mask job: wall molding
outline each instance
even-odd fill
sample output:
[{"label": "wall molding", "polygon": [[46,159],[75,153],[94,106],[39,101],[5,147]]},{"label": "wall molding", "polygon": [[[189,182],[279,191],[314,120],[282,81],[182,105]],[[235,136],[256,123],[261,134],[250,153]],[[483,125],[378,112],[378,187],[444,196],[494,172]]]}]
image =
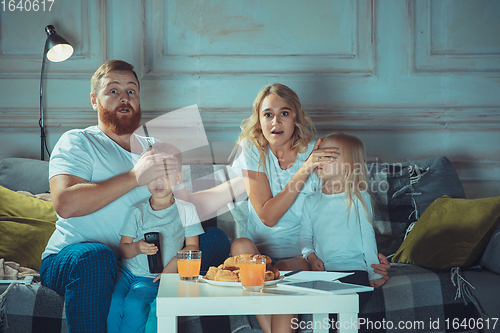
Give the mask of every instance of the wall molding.
[{"label": "wall molding", "polygon": [[[312,118],[318,130],[336,128],[336,129],[365,130],[452,130],[467,131],[500,130],[500,107],[431,107],[419,108],[387,107],[379,106],[375,108],[345,108],[313,107],[303,106]],[[97,124],[97,112],[89,108],[82,109],[78,108],[52,108],[45,111],[45,125],[48,129],[53,128],[81,128]],[[238,131],[241,121],[249,115],[249,108],[220,109],[216,108],[200,108],[200,113],[206,131]],[[2,108],[0,112],[2,120],[0,124],[0,131],[11,129],[29,129],[38,128],[39,108]],[[152,110],[143,110],[143,123],[165,114],[168,111]]]},{"label": "wall molding", "polygon": [[[144,18],[145,24],[145,69],[146,77],[159,78],[175,74],[184,74],[199,75],[201,71],[205,74],[228,74],[232,75],[251,74],[273,74],[362,73],[371,75],[375,74],[374,17],[374,0],[352,0],[350,4],[353,16],[349,34],[352,38],[349,50],[343,50],[339,52],[297,53],[287,51],[280,54],[256,52],[241,52],[237,49],[225,50],[224,46],[237,44],[239,40],[230,33],[239,33],[238,29],[215,32],[215,37],[211,35],[212,39],[209,44],[200,39],[209,38],[205,34],[214,32],[213,30],[205,31],[203,22],[183,22],[181,14],[176,13],[167,26],[166,21],[169,17],[168,0],[152,1],[145,1],[144,13],[165,13],[165,15],[152,15]],[[191,43],[188,51],[169,50],[168,29],[171,29],[171,36],[176,36],[178,44],[184,44],[188,39]],[[255,32],[248,26],[248,38],[253,38],[268,31],[257,32],[258,28],[258,23]],[[221,47],[218,54],[203,49],[204,45],[210,49],[214,49],[210,45],[216,45],[221,42]],[[288,43],[277,39],[274,44],[266,47],[270,50],[280,49],[280,42]],[[193,14],[203,10],[203,6],[199,7],[189,4]],[[177,36],[176,25],[181,25],[181,34]],[[298,72],[290,71],[290,68],[301,68]],[[290,37],[292,44],[301,42]],[[224,13],[220,13],[220,20],[224,20]],[[261,25],[259,29],[265,29],[266,25]],[[215,26],[209,26],[216,30]]]},{"label": "wall molding", "polygon": [[[473,39],[468,40],[464,37],[460,44],[464,47],[471,47],[468,51],[453,50],[450,46],[438,44],[444,42],[433,39],[433,29],[443,29],[445,35],[454,29],[443,25],[449,23],[447,19],[443,20],[445,14],[439,15],[440,21],[433,21],[433,10],[439,5],[451,5],[451,2],[436,2],[433,0],[424,0],[420,1],[412,0],[413,4],[410,8],[413,12],[412,18],[413,30],[413,72],[418,73],[437,73],[460,72],[470,73],[479,72],[500,72],[500,49],[490,52],[475,51],[474,45],[468,45],[474,43]],[[470,2],[469,5],[473,5],[474,9],[480,10],[482,6],[476,6],[476,3]],[[474,25],[474,21],[469,18],[464,24]],[[482,32],[485,34],[496,34],[491,30]],[[461,9],[459,5],[456,6],[457,11]],[[443,10],[444,12],[448,13],[452,10]],[[443,35],[435,33],[439,36]]]}]

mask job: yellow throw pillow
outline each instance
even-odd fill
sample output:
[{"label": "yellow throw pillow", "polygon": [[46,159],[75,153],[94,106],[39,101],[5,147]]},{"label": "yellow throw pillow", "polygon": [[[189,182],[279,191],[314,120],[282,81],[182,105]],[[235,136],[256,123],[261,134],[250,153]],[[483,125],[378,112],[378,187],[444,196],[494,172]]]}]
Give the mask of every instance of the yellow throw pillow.
[{"label": "yellow throw pillow", "polygon": [[6,216],[31,218],[48,221],[57,221],[57,217],[55,211],[51,202],[38,199],[27,196],[8,189],[4,187],[0,186],[0,216]]},{"label": "yellow throw pillow", "polygon": [[55,229],[56,214],[51,202],[29,197],[0,186],[0,258],[4,258],[7,261],[13,261],[18,263],[22,266],[40,270],[41,256],[50,237]]},{"label": "yellow throw pillow", "polygon": [[457,266],[464,268],[472,265],[484,250],[493,232],[500,223],[500,197],[476,199],[455,199],[445,195],[437,199],[427,208],[408,235],[392,259],[392,262],[414,264],[426,267],[445,270]]}]

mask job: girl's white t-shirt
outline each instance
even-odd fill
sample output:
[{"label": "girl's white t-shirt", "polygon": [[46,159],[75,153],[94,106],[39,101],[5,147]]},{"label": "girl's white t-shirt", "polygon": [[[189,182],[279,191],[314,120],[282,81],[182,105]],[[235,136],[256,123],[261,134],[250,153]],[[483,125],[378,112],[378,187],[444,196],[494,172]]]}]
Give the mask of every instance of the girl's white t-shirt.
[{"label": "girl's white t-shirt", "polygon": [[348,211],[348,197],[343,193],[328,195],[318,192],[307,197],[304,202],[302,223],[301,223],[299,240],[303,255],[306,259],[313,251],[322,260],[326,271],[336,271],[363,270],[368,272],[369,280],[381,278],[382,276],[373,272],[370,264],[379,264],[375,235],[374,230],[369,220],[372,219],[371,199],[368,193],[362,192],[362,199],[368,208],[368,216],[361,202],[355,195]]},{"label": "girl's white t-shirt", "polygon": [[[248,201],[249,209],[249,213],[246,236],[254,242],[260,252],[274,258],[287,258],[301,256],[301,249],[298,243],[299,228],[302,216],[302,207],[304,199],[307,195],[316,191],[319,187],[319,180],[314,172],[307,179],[299,194],[292,205],[273,227],[266,226],[260,219],[250,201]],[[276,196],[287,184],[308,158],[314,147],[314,142],[309,144],[307,150],[303,153],[298,153],[295,163],[288,170],[283,170],[280,166],[277,158],[272,151],[268,148],[268,153],[265,161],[267,170],[263,171],[263,165],[259,166],[259,160],[260,156],[257,148],[252,144],[248,144],[246,139],[241,141],[240,145],[239,156],[237,156],[232,165],[233,170],[241,176],[241,170],[246,170],[262,172],[267,176],[273,196]]]}]

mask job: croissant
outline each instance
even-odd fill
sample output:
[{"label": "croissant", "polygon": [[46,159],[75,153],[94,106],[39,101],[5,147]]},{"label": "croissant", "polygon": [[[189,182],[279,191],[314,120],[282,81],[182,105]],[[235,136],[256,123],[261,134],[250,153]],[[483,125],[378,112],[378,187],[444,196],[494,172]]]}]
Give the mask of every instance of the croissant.
[{"label": "croissant", "polygon": [[[269,266],[272,261],[270,257],[263,255],[242,254],[237,256],[231,257],[226,259],[225,262],[217,267],[211,266],[205,276],[206,279],[215,281],[228,282],[240,282],[240,278],[239,273],[240,263],[243,258],[266,258],[266,265]],[[276,280],[280,278],[280,271],[276,268],[274,268],[265,272],[265,281],[271,281]]]}]

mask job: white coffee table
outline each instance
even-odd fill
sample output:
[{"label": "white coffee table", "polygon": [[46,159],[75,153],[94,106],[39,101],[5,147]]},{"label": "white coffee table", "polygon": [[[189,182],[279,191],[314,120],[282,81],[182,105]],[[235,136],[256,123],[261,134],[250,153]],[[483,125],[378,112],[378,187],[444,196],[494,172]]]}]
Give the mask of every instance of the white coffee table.
[{"label": "white coffee table", "polygon": [[359,309],[358,294],[334,295],[302,292],[278,288],[274,286],[266,287],[262,293],[246,291],[238,287],[224,287],[210,285],[204,282],[185,282],[180,280],[177,274],[162,274],[157,299],[158,332],[177,333],[177,316],[241,315],[262,314],[313,314],[313,323],[317,323],[314,332],[328,332],[328,326],[322,323],[327,322],[329,313],[337,313],[340,324],[339,333],[357,332],[357,322]]}]

